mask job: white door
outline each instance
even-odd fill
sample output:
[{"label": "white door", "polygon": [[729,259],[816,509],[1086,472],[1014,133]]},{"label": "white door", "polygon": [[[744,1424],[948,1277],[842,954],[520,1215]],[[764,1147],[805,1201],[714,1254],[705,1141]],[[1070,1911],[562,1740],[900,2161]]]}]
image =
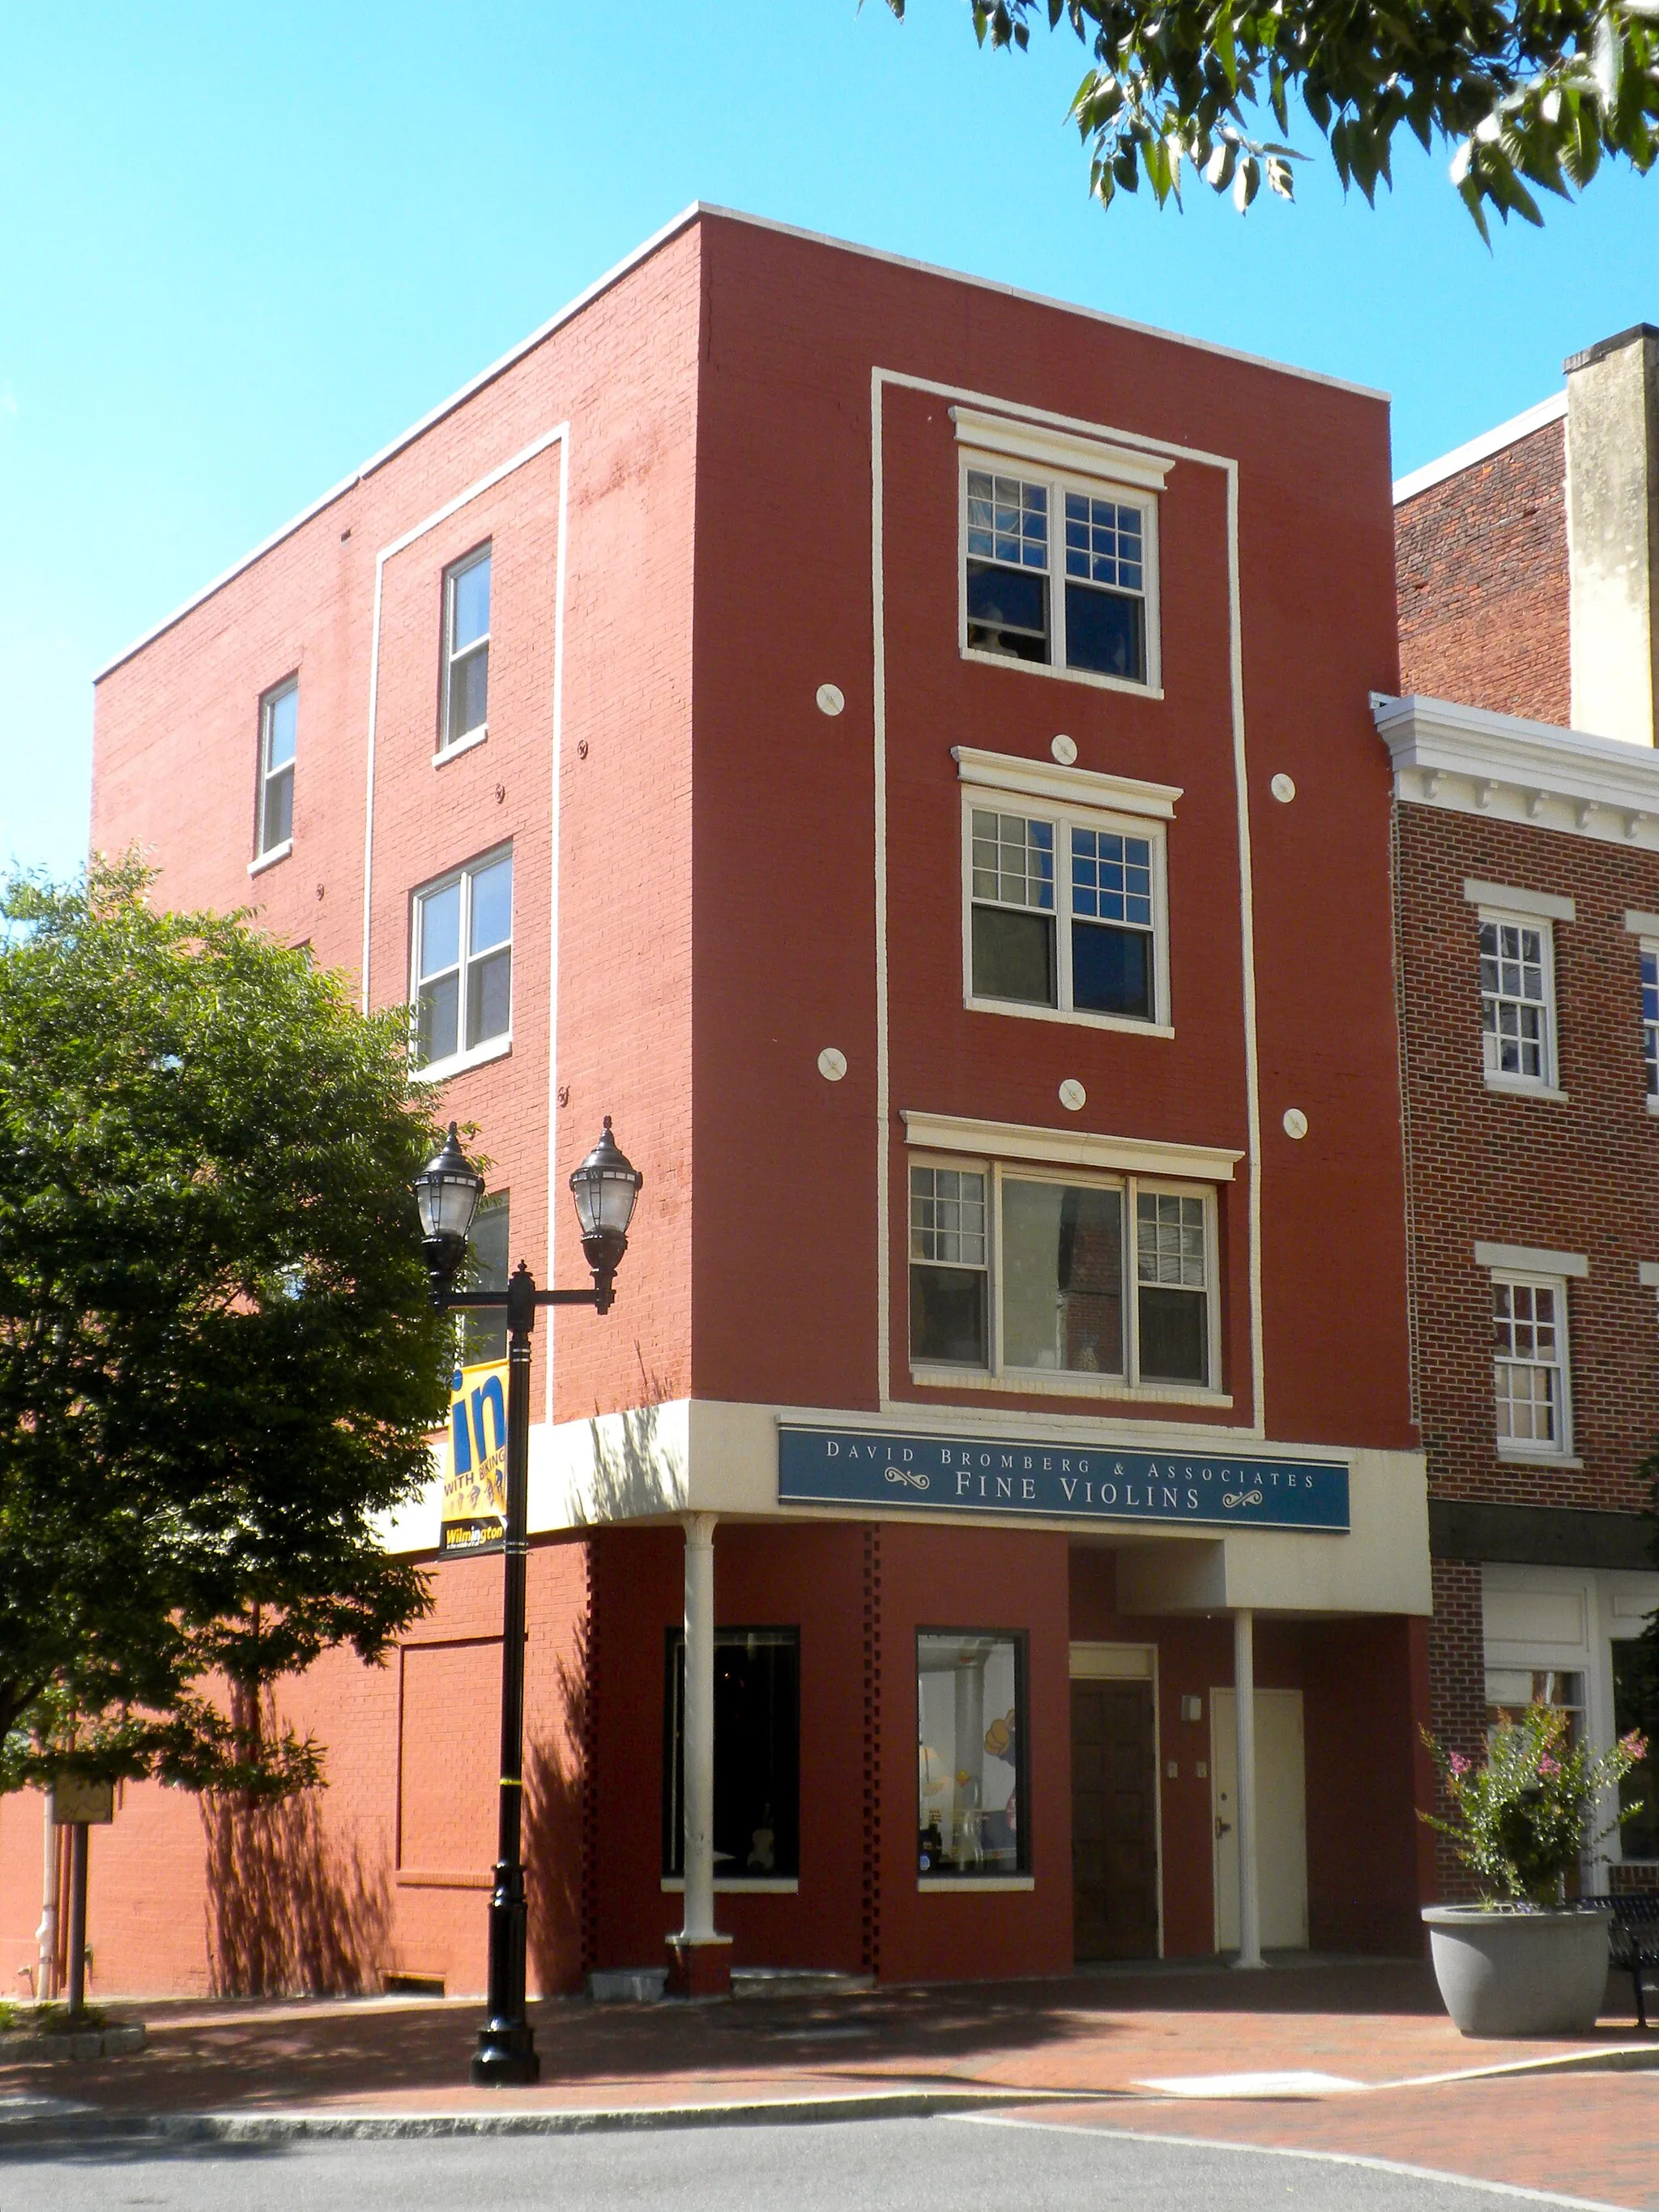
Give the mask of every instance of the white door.
[{"label": "white door", "polygon": [[[1257,1688],[1254,1695],[1256,1724],[1257,1836],[1261,1944],[1264,1948],[1305,1948],[1308,1945],[1305,1802],[1302,1693],[1297,1690]],[[1211,1767],[1213,1820],[1217,1950],[1235,1950],[1239,1945],[1236,1710],[1232,1688],[1211,1690]]]}]

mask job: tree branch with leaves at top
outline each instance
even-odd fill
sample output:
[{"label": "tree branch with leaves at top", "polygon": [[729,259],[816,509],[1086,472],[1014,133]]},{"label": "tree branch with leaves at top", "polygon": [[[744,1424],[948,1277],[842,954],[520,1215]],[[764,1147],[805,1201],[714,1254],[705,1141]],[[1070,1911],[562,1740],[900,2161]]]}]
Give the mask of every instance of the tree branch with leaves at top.
[{"label": "tree branch with leaves at top", "polygon": [[[1307,158],[1289,143],[1294,100],[1325,139],[1345,189],[1356,185],[1371,203],[1378,183],[1391,184],[1392,148],[1402,127],[1426,149],[1451,147],[1450,178],[1482,236],[1489,240],[1488,212],[1541,224],[1538,191],[1567,197],[1589,182],[1605,158],[1621,159],[1645,175],[1659,151],[1659,0],[1407,0],[1367,7],[1343,0],[968,0],[980,44],[1024,51],[1033,18],[1071,29],[1092,55],[1069,111],[1090,150],[1090,191],[1104,206],[1145,179],[1159,203],[1179,199],[1187,169],[1245,210],[1263,185],[1287,200],[1293,196],[1293,162]],[[886,0],[901,20],[906,0]]]}]

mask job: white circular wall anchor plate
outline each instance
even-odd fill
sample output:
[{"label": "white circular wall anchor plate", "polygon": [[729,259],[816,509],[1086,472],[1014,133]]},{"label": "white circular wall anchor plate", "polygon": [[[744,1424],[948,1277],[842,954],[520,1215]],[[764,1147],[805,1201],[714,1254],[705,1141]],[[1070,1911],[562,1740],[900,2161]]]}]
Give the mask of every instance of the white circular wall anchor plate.
[{"label": "white circular wall anchor plate", "polygon": [[826,1047],[818,1054],[817,1064],[820,1074],[828,1081],[838,1082],[846,1075],[848,1065],[846,1056],[838,1048]]},{"label": "white circular wall anchor plate", "polygon": [[1060,765],[1067,766],[1074,764],[1078,755],[1076,742],[1069,736],[1062,733],[1054,736],[1051,744],[1051,756]]},{"label": "white circular wall anchor plate", "polygon": [[1081,1109],[1086,1103],[1087,1093],[1083,1084],[1076,1079],[1066,1079],[1060,1084],[1058,1094],[1060,1102],[1068,1111],[1076,1112]]},{"label": "white circular wall anchor plate", "polygon": [[839,687],[832,684],[826,683],[820,685],[816,691],[816,703],[822,713],[830,717],[838,716],[843,710],[845,706],[844,695]]},{"label": "white circular wall anchor plate", "polygon": [[1281,803],[1288,804],[1296,798],[1296,786],[1292,778],[1287,774],[1280,772],[1274,775],[1271,780],[1270,789],[1274,799]]},{"label": "white circular wall anchor plate", "polygon": [[1285,1111],[1283,1117],[1283,1127],[1287,1135],[1295,1140],[1300,1140],[1307,1135],[1309,1125],[1308,1117],[1300,1108],[1291,1107]]}]

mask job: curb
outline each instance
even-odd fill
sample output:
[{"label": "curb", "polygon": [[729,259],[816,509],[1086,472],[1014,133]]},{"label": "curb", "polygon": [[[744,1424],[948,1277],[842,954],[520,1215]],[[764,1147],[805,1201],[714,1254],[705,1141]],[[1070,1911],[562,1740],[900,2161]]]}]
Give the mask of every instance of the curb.
[{"label": "curb", "polygon": [[820,2124],[884,2118],[924,2118],[997,2108],[1103,2101],[1115,2093],[940,2089],[718,2104],[531,2111],[386,2113],[306,2112],[114,2114],[87,2109],[0,2118],[0,2154],[7,2148],[77,2142],[140,2138],[158,2142],[258,2145],[309,2140],[380,2141],[489,2136],[551,2136],[735,2126]]},{"label": "curb", "polygon": [[82,2061],[131,2054],[146,2047],[147,2030],[142,2023],[125,2023],[76,2032],[0,2032],[0,2065]]}]

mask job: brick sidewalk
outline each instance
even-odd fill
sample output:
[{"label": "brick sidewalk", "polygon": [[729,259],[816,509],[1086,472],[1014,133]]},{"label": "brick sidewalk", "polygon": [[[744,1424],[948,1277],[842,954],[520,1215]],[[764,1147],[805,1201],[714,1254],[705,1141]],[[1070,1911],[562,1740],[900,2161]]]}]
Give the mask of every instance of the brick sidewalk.
[{"label": "brick sidewalk", "polygon": [[[952,2087],[1146,2098],[1148,2080],[1296,2070],[1379,2085],[1638,2043],[1627,2015],[1610,2014],[1590,2042],[1472,2044],[1446,2020],[1426,1967],[1411,1962],[1305,1966],[1244,1977],[1213,1971],[1089,1975],[1034,1983],[903,1988],[814,1998],[771,1998],[710,2007],[541,2004],[532,2008],[544,2078],[530,2090],[476,2091],[466,2071],[482,2009],[476,2002],[239,2002],[114,2006],[149,2020],[150,2046],[137,2057],[78,2064],[0,2069],[0,2094],[66,2096],[108,2113],[552,2112],[843,2097],[850,2094]],[[1201,2108],[1186,2099],[1158,2106],[1187,2118]]]}]

